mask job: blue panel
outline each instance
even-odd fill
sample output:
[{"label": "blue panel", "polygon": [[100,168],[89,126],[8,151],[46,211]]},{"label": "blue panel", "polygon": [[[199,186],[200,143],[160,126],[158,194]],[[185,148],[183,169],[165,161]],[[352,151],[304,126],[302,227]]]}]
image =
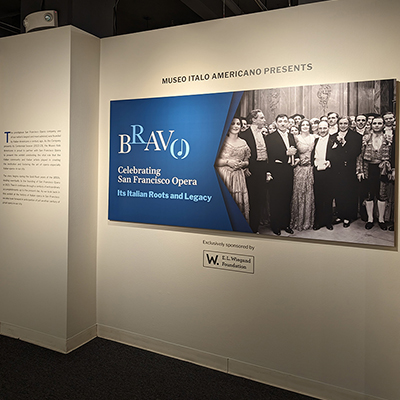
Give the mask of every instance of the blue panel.
[{"label": "blue panel", "polygon": [[161,98],[111,101],[110,140],[109,207],[109,219],[113,220],[210,229],[250,231],[246,221],[232,202],[224,199],[219,180],[214,168],[214,164],[225,135],[242,96],[241,92]]}]

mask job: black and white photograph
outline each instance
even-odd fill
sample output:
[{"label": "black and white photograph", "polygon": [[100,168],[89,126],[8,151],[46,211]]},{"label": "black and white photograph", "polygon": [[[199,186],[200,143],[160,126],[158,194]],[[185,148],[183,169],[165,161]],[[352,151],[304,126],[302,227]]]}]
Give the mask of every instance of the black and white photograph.
[{"label": "black and white photograph", "polygon": [[216,163],[217,170],[255,234],[380,246],[394,246],[395,216],[395,180],[396,80],[389,79],[371,81],[329,84],[246,91],[243,95]]}]

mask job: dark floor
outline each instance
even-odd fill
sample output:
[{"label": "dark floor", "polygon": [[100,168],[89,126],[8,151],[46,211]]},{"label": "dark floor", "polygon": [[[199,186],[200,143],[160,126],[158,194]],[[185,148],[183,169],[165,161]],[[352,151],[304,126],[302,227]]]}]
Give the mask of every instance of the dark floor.
[{"label": "dark floor", "polygon": [[213,370],[193,364],[103,339],[97,338],[67,355],[62,354],[15,339],[0,335],[0,400],[57,400],[61,399],[132,400],[197,400],[218,400],[222,399],[239,400],[312,400],[312,398]]}]

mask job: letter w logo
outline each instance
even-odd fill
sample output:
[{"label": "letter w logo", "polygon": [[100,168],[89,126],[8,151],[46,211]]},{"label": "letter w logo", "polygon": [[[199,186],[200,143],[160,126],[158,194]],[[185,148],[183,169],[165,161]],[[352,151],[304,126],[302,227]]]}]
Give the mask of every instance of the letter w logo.
[{"label": "letter w logo", "polygon": [[218,259],[218,255],[212,256],[208,254],[206,254],[207,259],[208,263],[209,264],[218,265],[217,263]]}]

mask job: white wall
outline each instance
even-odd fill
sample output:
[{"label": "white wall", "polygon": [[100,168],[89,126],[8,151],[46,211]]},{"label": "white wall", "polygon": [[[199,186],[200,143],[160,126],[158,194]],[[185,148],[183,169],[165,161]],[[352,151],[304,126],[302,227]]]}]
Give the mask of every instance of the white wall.
[{"label": "white wall", "polygon": [[[1,87],[1,134],[5,131],[32,130],[61,130],[62,138],[63,165],[61,169],[55,169],[60,173],[61,183],[61,198],[59,204],[25,203],[21,206],[0,204],[1,222],[1,247],[0,312],[2,324],[2,331],[22,328],[31,330],[39,335],[43,334],[49,342],[54,338],[55,346],[59,345],[59,338],[65,337],[66,323],[66,301],[67,233],[69,134],[69,122],[68,118],[70,83],[70,41],[68,33],[64,29],[50,33],[46,32],[10,37],[1,40]],[[31,168],[25,171],[31,175],[46,173],[44,169]]]},{"label": "white wall", "polygon": [[[371,0],[337,0],[209,22],[101,40],[98,226],[98,327],[100,336],[122,341],[226,371],[327,399],[377,399],[396,400],[400,398],[400,296],[399,253],[394,250],[306,242],[219,232],[113,222],[107,219],[110,100],[165,96],[393,78],[400,77],[400,57],[396,51],[399,29],[400,3],[387,0],[379,2]],[[254,275],[202,268],[203,239],[255,245],[256,270]],[[302,63],[313,63],[313,70],[305,73],[265,75],[244,79],[230,79],[162,86],[162,77]]]},{"label": "white wall", "polygon": [[[286,9],[101,40],[99,131],[97,138],[99,40],[70,27],[0,39],[0,134],[6,131],[57,129],[62,132],[63,163],[60,169],[61,195],[59,204],[25,203],[21,206],[0,204],[0,333],[18,337],[61,351],[68,351],[95,335],[95,300],[97,288],[97,319],[99,335],[140,346],[232,373],[328,399],[397,400],[400,396],[399,253],[393,250],[296,241],[240,234],[113,222],[107,220],[109,120],[110,100],[191,94],[400,77],[400,58],[396,51],[400,30],[398,23],[400,4],[387,0],[337,0]],[[255,246],[255,275],[202,268],[203,240],[214,240]],[[313,70],[306,73],[266,75],[250,78],[193,82],[182,85],[161,85],[161,77],[302,63],[312,62]],[[97,182],[96,175],[97,144],[99,149]],[[97,243],[97,277],[95,265]],[[243,57],[244,48],[250,56]]]},{"label": "white wall", "polygon": [[[46,31],[38,32],[0,39],[0,114],[2,185],[6,174],[33,177],[60,176],[60,192],[59,203],[39,202],[36,196],[34,201],[17,204],[0,204],[0,333],[24,339],[63,352],[70,350],[95,335],[95,298],[97,151],[99,40],[74,28],[67,27]],[[61,134],[61,165],[52,167],[28,166],[23,170],[8,171],[3,164],[4,132],[27,131],[27,144],[32,144],[33,133],[28,131],[43,131],[47,139],[47,130],[54,130]],[[86,100],[83,104],[79,102],[79,98]]]},{"label": "white wall", "polygon": [[69,340],[68,350],[72,348],[96,334],[96,265],[97,191],[98,135],[99,107],[98,109],[100,43],[99,39],[75,28],[71,28],[71,90],[70,113],[70,167],[69,192],[68,273],[68,285],[67,336]]}]

